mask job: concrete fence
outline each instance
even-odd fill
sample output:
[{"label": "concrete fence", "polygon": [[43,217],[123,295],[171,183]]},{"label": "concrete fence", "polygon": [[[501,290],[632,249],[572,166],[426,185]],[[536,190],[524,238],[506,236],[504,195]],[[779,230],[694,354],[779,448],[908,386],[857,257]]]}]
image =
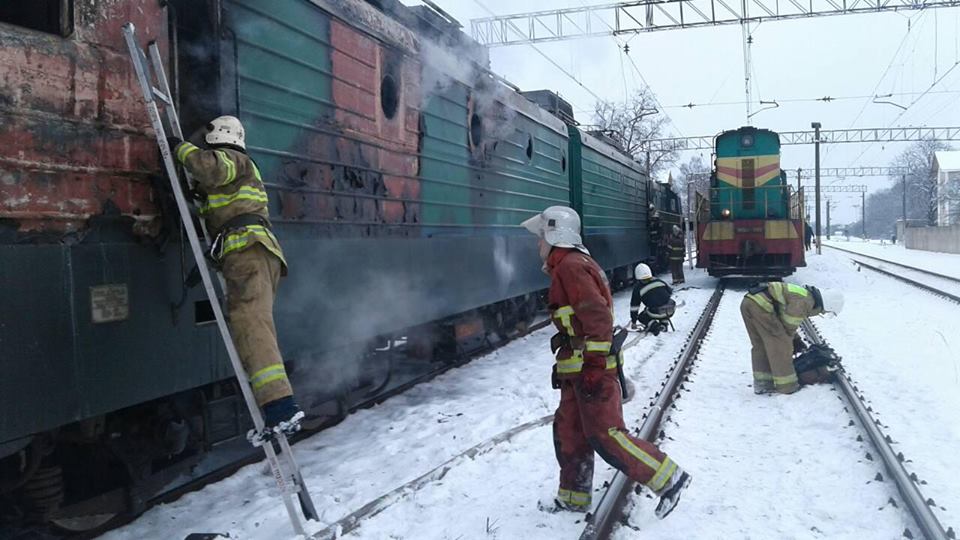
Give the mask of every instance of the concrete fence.
[{"label": "concrete fence", "polygon": [[912,249],[960,254],[960,224],[946,227],[908,227],[902,229],[904,244],[907,249]]}]

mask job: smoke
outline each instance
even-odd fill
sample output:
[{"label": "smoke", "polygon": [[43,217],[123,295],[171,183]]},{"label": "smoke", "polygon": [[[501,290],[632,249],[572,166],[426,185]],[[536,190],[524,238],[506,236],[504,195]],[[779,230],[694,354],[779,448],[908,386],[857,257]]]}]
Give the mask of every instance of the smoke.
[{"label": "smoke", "polygon": [[[285,243],[291,262],[290,276],[281,282],[278,313],[283,320],[278,323],[288,360],[294,360],[298,393],[306,390],[311,394],[336,395],[354,386],[361,377],[370,375],[370,367],[364,360],[376,336],[425,322],[450,311],[450,302],[441,295],[426,294],[442,286],[431,287],[426,276],[430,274],[410,265],[409,260],[396,250],[402,248],[385,239],[368,238],[351,241],[332,240],[327,247],[319,247],[314,243],[305,251],[303,244]],[[374,244],[380,253],[370,253]]]},{"label": "smoke", "polygon": [[422,108],[435,96],[446,92],[451,85],[458,82],[468,87],[472,86],[477,77],[479,71],[469,57],[472,52],[464,48],[459,50],[441,46],[427,39],[420,39],[420,47]]}]

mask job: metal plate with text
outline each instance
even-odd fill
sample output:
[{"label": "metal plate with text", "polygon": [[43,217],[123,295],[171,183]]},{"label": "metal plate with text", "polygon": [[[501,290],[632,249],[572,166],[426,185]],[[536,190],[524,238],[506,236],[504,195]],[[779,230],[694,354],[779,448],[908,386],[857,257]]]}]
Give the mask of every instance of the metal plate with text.
[{"label": "metal plate with text", "polygon": [[91,316],[93,323],[102,323],[125,320],[129,317],[129,304],[128,289],[126,284],[110,284],[90,287]]}]

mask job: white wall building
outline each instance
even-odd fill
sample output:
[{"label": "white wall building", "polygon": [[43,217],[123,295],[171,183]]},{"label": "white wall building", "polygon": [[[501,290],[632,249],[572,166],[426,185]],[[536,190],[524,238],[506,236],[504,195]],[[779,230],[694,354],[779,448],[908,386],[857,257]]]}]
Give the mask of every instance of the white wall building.
[{"label": "white wall building", "polygon": [[937,202],[938,206],[937,219],[937,226],[948,226],[953,224],[960,223],[960,151],[937,151],[935,155],[935,165],[937,177]]}]

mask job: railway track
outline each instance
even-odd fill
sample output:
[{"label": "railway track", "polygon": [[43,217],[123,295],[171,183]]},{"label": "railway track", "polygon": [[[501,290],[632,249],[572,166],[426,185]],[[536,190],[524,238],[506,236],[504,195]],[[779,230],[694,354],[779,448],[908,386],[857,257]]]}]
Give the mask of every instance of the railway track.
[{"label": "railway track", "polygon": [[[864,398],[845,372],[841,368],[835,384],[849,405],[846,409],[859,423],[866,439],[873,448],[901,496],[910,515],[916,523],[925,539],[932,540],[956,539],[956,535],[952,528],[945,529],[930,509],[933,502],[922,495],[917,484],[916,476],[908,473],[903,465],[904,457],[891,447],[892,440],[881,432],[879,422],[871,416],[872,408],[866,404]],[[679,356],[640,429],[639,436],[652,441],[658,433],[663,414],[678,394],[679,383],[684,379],[699,351],[703,340],[707,335],[724,290],[718,286]],[[625,512],[634,483],[618,472],[599,501],[595,513],[590,517],[579,540],[604,540],[610,538],[615,525],[626,520]],[[820,344],[825,342],[810,320],[804,322],[802,328],[809,341]],[[907,538],[917,538],[909,529],[903,533]]]},{"label": "railway track", "polygon": [[960,286],[960,279],[954,277],[904,264],[891,261],[877,257],[863,254],[850,250],[833,246],[826,246],[826,247],[847,253],[853,261],[857,265],[900,281],[955,302],[960,303],[960,295],[953,294],[942,290],[935,287],[876,266],[858,259],[859,258],[865,258],[878,261],[884,264],[898,267],[939,279],[945,280]]},{"label": "railway track", "polygon": [[[665,411],[675,399],[678,388],[693,359],[699,350],[701,342],[706,335],[720,302],[724,289],[721,281],[718,285],[693,329],[662,388],[655,397],[652,406],[645,415],[637,436],[646,440],[653,440],[658,430]],[[579,540],[593,540],[609,538],[614,525],[622,519],[627,498],[635,483],[619,471],[614,476],[581,535]]]},{"label": "railway track", "polygon": [[[872,445],[876,449],[888,476],[892,480],[925,538],[931,540],[955,539],[956,535],[952,528],[945,529],[930,509],[929,499],[925,498],[920,491],[914,475],[909,474],[903,466],[904,456],[892,449],[890,437],[883,434],[880,428],[880,422],[871,415],[872,408],[866,404],[863,396],[852,382],[843,368],[836,372],[836,385],[841,391]],[[811,321],[807,319],[800,326],[810,341],[816,344],[827,344]]]}]

